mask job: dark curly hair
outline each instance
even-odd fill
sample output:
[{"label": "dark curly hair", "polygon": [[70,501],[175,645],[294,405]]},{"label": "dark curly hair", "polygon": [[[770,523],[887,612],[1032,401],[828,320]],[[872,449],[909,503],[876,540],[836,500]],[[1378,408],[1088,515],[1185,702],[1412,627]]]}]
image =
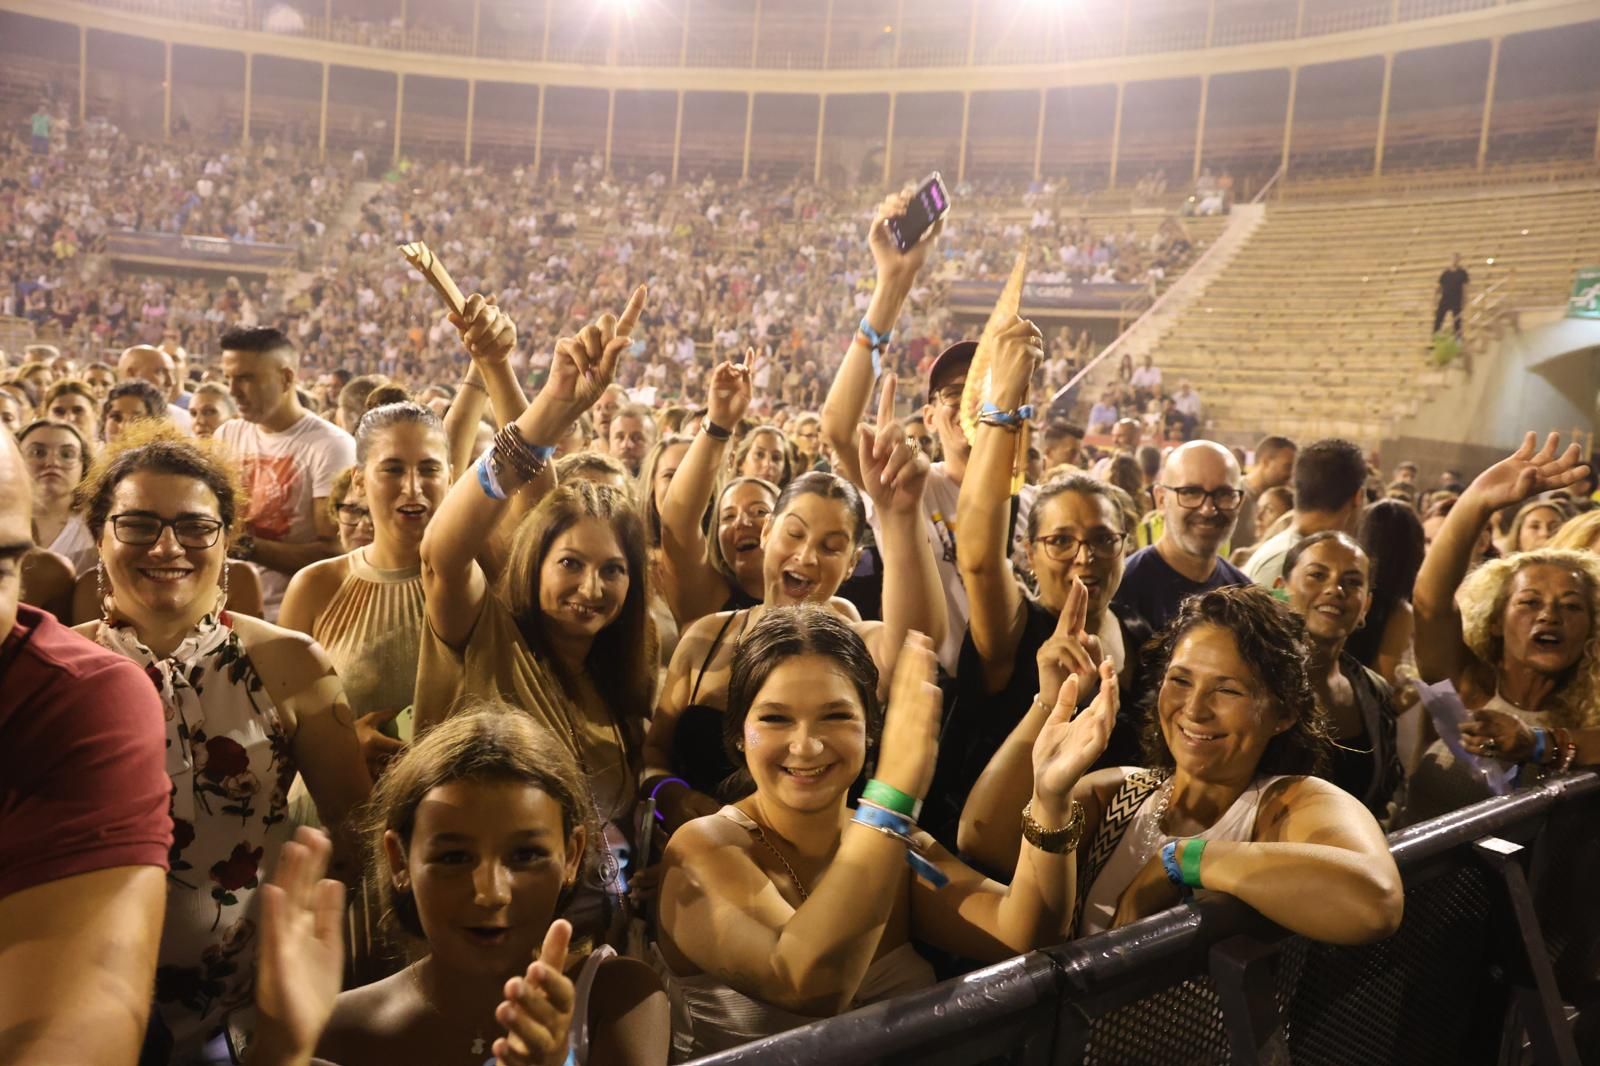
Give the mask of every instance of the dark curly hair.
[{"label": "dark curly hair", "polygon": [[1217,589],[1194,595],[1185,601],[1173,622],[1144,649],[1152,676],[1160,679],[1147,706],[1141,738],[1146,765],[1170,771],[1176,765],[1162,732],[1158,704],[1165,676],[1178,643],[1191,631],[1206,625],[1229,630],[1243,659],[1280,715],[1294,717],[1294,725],[1270,739],[1257,767],[1257,775],[1321,775],[1331,766],[1333,743],[1327,716],[1314,699],[1307,667],[1309,653],[1303,620],[1261,587],[1250,585]]},{"label": "dark curly hair", "polygon": [[245,497],[236,466],[218,442],[193,438],[165,420],[140,420],[97,456],[74,492],[74,510],[82,515],[95,542],[99,541],[110,511],[113,495],[119,482],[139,472],[179,475],[203,482],[217,499],[219,517],[231,536],[240,517],[240,506]]},{"label": "dark curly hair", "polygon": [[726,710],[721,717],[724,747],[729,760],[739,769],[720,791],[728,795],[747,794],[754,789],[739,745],[751,705],[775,668],[795,656],[814,655],[834,660],[855,688],[864,708],[869,753],[876,748],[885,712],[877,696],[880,673],[862,638],[832,609],[807,603],[797,606],[769,609],[737,644],[731,668]]}]

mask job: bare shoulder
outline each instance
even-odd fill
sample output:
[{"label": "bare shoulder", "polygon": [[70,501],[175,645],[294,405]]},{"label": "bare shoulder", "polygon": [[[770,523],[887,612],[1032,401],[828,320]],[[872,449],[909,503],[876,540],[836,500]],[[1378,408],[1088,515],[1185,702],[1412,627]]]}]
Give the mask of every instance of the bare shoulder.
[{"label": "bare shoulder", "polygon": [[827,605],[848,622],[858,625],[863,624],[861,616],[855,604],[849,600],[836,595],[830,598]]},{"label": "bare shoulder", "polygon": [[299,591],[304,594],[331,595],[349,574],[349,555],[337,555],[310,564],[302,568],[291,578],[286,595]]},{"label": "bare shoulder", "polygon": [[656,971],[642,961],[619,955],[602,962],[595,973],[591,1003],[605,1005],[608,1013],[623,1013],[647,998],[664,993],[663,985]]},{"label": "bare shoulder", "polygon": [[333,672],[332,664],[319,644],[308,635],[245,615],[229,615],[232,626],[270,693],[276,698],[291,695],[304,689],[320,678]]},{"label": "bare shoulder", "polygon": [[408,979],[408,971],[404,970],[374,983],[342,992],[335,1001],[333,1012],[316,1049],[318,1056],[345,1066],[362,1066],[366,1063],[390,1061],[387,1053],[400,1050],[407,1034],[417,1022],[420,1009],[414,990]]},{"label": "bare shoulder", "polygon": [[751,843],[750,834],[733,820],[713,813],[687,822],[670,836],[664,857],[669,865],[678,865],[728,847],[749,851]]}]

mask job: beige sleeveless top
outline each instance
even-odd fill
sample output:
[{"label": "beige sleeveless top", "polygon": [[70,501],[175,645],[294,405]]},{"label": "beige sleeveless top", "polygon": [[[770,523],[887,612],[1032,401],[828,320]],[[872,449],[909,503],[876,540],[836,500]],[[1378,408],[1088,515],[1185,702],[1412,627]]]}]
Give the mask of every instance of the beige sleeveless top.
[{"label": "beige sleeveless top", "polygon": [[[348,553],[348,574],[314,623],[312,634],[333,661],[352,709],[358,716],[375,711],[407,708],[413,701],[425,613],[420,565],[394,570],[379,569],[368,562],[366,546]],[[411,737],[411,714],[396,719],[398,739],[409,741]]]}]

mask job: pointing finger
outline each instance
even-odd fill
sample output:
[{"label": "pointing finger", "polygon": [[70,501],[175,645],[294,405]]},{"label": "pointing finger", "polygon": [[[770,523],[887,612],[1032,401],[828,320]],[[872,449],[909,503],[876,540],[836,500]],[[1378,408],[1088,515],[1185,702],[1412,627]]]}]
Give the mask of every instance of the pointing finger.
[{"label": "pointing finger", "polygon": [[636,288],[617,323],[615,335],[629,338],[640,317],[646,301],[647,289],[645,285],[641,284]]},{"label": "pointing finger", "polygon": [[877,426],[880,431],[893,421],[897,380],[895,372],[891,371],[883,375],[879,405]]}]

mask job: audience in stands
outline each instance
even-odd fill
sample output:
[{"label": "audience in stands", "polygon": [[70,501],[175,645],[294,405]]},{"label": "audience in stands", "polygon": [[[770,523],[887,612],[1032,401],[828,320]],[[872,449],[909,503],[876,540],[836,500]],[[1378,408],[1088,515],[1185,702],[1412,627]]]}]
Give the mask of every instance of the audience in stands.
[{"label": "audience in stands", "polygon": [[[1428,492],[1406,462],[1387,487],[1355,443],[1262,437],[1246,475],[1242,452],[1209,440],[1194,385],[1125,354],[1097,403],[1053,397],[1094,353],[1091,334],[1003,316],[988,349],[961,337],[950,281],[1004,278],[1026,233],[1032,282],[1158,282],[1185,266],[1193,241],[1169,218],[1153,237],[1092,224],[1043,187],[1006,212],[977,196],[905,251],[890,233],[910,190],[858,212],[854,194],[800,184],[619,181],[586,160],[560,174],[437,163],[402,168],[331,238],[323,223],[355,172],[285,151],[154,150],[102,125],[67,136],[51,116],[43,155],[0,154],[0,218],[9,222],[0,298],[42,336],[1,383],[0,504],[0,674],[0,779],[23,781],[20,806],[1,804],[0,976],[27,991],[0,1004],[0,1027],[105,1063],[226,1061],[243,1039],[250,1063],[655,1063],[734,1045],[931,983],[919,943],[952,970],[1123,925],[1204,891],[1231,893],[1296,933],[1345,945],[1387,936],[1401,919],[1402,887],[1381,831],[1526,782],[1600,759],[1594,631],[1600,604],[1600,515],[1577,453],[1529,443],[1467,485],[1451,470]],[[311,269],[292,287],[84,271],[120,228],[286,244]],[[442,312],[392,245],[426,239],[470,295],[461,314]],[[1396,716],[1425,680],[1422,763],[1407,777]],[[356,883],[350,818],[370,792],[365,886],[348,903],[326,866]],[[1204,174],[1194,205],[1225,210],[1232,181]],[[73,805],[59,799],[58,765],[84,778]],[[72,712],[85,744],[63,753],[57,727]],[[83,979],[121,984],[114,1003],[89,999]]]}]

